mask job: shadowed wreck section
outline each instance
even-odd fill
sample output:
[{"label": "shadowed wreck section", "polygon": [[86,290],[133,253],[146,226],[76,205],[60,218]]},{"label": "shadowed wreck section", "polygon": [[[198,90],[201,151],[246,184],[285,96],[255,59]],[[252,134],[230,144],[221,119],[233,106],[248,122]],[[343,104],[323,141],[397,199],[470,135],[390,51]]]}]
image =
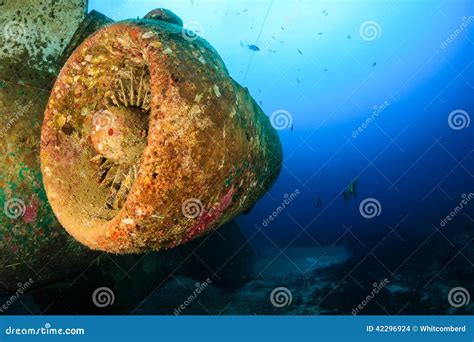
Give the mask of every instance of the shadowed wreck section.
[{"label": "shadowed wreck section", "polygon": [[102,29],[84,42],[73,54],[63,68],[53,88],[46,111],[42,129],[41,166],[48,199],[58,220],[73,237],[90,248],[115,253],[129,253],[170,248],[212,231],[248,209],[268,190],[280,171],[282,155],[279,139],[268,119],[249,94],[229,76],[224,64],[213,48],[204,40],[187,33],[177,23],[146,19],[121,22]]}]

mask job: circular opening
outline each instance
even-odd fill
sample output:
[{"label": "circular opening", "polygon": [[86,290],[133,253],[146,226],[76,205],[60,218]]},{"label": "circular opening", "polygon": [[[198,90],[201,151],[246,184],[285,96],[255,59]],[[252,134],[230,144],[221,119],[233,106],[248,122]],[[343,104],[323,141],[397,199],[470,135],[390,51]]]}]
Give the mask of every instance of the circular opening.
[{"label": "circular opening", "polygon": [[132,39],[129,29],[125,25],[119,28],[102,30],[79,47],[71,57],[63,69],[53,90],[47,111],[48,127],[53,128],[54,138],[49,138],[54,142],[55,148],[46,148],[44,168],[45,177],[49,173],[60,175],[60,179],[44,182],[49,185],[48,192],[53,193],[58,202],[62,202],[58,217],[66,222],[74,221],[75,226],[89,227],[113,219],[124,205],[137,177],[140,163],[147,143],[151,98],[150,73],[144,50],[138,39]]}]

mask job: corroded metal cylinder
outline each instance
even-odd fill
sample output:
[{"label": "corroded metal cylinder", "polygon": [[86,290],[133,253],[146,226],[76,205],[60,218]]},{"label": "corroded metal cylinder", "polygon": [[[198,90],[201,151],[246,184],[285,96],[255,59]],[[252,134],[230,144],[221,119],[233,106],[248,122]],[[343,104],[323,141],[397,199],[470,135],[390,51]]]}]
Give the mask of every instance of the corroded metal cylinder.
[{"label": "corroded metal cylinder", "polygon": [[29,0],[19,1],[0,1],[0,203],[0,295],[28,290],[59,279],[88,265],[93,253],[66,234],[55,217],[48,203],[42,182],[39,156],[41,129],[44,112],[55,73],[60,67],[59,58],[66,45],[86,14],[86,0],[44,1],[40,7],[37,1]]},{"label": "corroded metal cylinder", "polygon": [[279,173],[282,157],[280,142],[268,119],[246,90],[231,78],[218,54],[206,41],[183,29],[176,23],[147,19],[121,22],[102,29],[84,42],[73,54],[63,68],[53,88],[46,111],[42,129],[41,166],[47,195],[54,212],[61,223],[74,238],[93,249],[117,253],[127,253],[170,248],[213,230],[251,207],[268,189]]}]

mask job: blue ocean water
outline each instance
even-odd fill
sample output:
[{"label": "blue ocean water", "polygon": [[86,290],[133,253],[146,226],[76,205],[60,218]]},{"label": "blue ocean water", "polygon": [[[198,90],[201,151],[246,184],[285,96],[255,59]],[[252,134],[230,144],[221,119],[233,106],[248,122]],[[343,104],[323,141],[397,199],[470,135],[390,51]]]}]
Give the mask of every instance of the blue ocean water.
[{"label": "blue ocean water", "polygon": [[[142,17],[154,8],[168,8],[183,19],[185,28],[205,38],[219,52],[233,78],[246,87],[265,112],[281,139],[284,159],[281,173],[273,186],[251,211],[224,225],[217,231],[170,250],[129,255],[99,254],[85,269],[33,290],[15,303],[8,313],[63,314],[160,314],[171,315],[280,314],[303,315],[332,314],[344,315],[373,314],[474,314],[469,294],[474,294],[474,139],[472,118],[474,114],[474,2],[470,0],[374,0],[356,1],[280,0],[235,1],[205,0],[89,0],[89,11],[96,10],[116,21]],[[110,300],[106,306],[98,304],[95,295],[105,288]],[[0,303],[7,303],[11,298],[0,298]]]},{"label": "blue ocean water", "polygon": [[[440,227],[440,222],[465,196],[474,191],[473,124],[468,124],[474,112],[473,90],[474,82],[474,7],[472,1],[308,1],[292,0],[231,1],[191,0],[181,1],[91,0],[89,6],[117,20],[140,17],[155,7],[168,8],[180,16],[187,27],[194,30],[212,44],[223,58],[232,77],[247,88],[269,117],[274,113],[284,151],[284,165],[280,176],[271,190],[254,208],[250,214],[238,219],[253,244],[265,244],[283,247],[302,245],[332,245],[343,235],[352,235],[364,245],[364,238],[393,236],[414,233],[427,234]],[[472,203],[450,222],[451,227],[472,224],[474,212]],[[368,197],[379,215],[369,219],[362,216],[360,204]],[[342,194],[353,180],[357,180],[357,196],[344,203]],[[283,204],[284,208],[268,225],[263,221]],[[284,204],[285,196],[294,195],[299,192],[289,205]],[[259,50],[250,49],[248,45],[255,45]]]}]

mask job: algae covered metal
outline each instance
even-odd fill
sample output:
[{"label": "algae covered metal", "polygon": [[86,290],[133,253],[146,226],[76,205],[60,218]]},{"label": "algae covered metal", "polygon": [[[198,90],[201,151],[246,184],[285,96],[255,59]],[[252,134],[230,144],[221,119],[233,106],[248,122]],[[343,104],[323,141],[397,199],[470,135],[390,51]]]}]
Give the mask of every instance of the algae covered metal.
[{"label": "algae covered metal", "polygon": [[2,0],[0,4],[0,206],[0,294],[22,291],[60,278],[78,269],[88,262],[91,252],[69,237],[56,219],[49,205],[43,188],[39,157],[41,125],[51,86],[60,67],[59,59],[74,32],[86,15],[86,0],[63,1],[43,0],[40,7],[37,1],[25,1]]},{"label": "algae covered metal", "polygon": [[265,193],[276,178],[281,167],[282,153],[278,137],[266,116],[248,93],[230,77],[223,62],[217,53],[207,42],[181,27],[181,21],[170,12],[156,11],[148,15],[149,19],[124,21],[103,28],[79,46],[64,66],[53,88],[46,111],[42,131],[41,154],[42,172],[49,201],[59,221],[73,237],[90,248],[114,253],[129,253],[169,248],[186,242],[213,230],[249,208]]}]

